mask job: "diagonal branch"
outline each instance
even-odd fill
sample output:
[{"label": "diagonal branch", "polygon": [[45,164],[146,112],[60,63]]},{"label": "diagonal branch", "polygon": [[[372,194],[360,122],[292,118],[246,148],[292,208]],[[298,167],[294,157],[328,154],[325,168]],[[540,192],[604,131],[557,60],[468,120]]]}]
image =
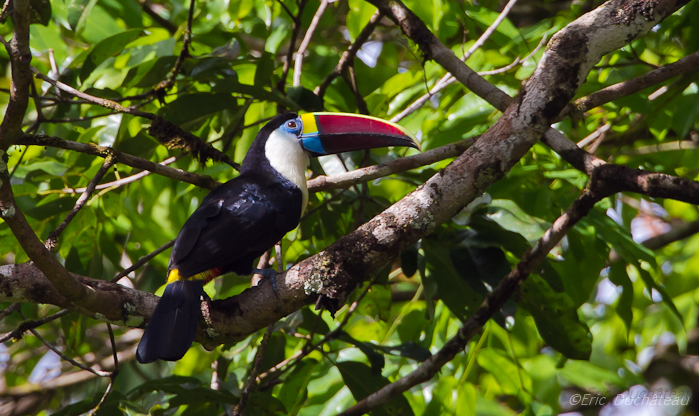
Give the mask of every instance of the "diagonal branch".
[{"label": "diagonal branch", "polygon": [[350,46],[342,55],[337,65],[333,71],[325,77],[319,86],[315,89],[314,93],[322,99],[327,89],[335,78],[345,73],[352,64],[357,53],[373,32],[383,16],[382,12],[377,10],[368,23],[362,30],[355,40]]},{"label": "diagonal branch", "polygon": [[[0,173],[2,173],[3,161],[3,154],[21,133],[21,127],[28,105],[30,92],[29,87],[32,81],[31,72],[29,71],[30,63],[32,57],[29,44],[30,6],[30,0],[14,0],[12,13],[13,29],[13,36],[8,44],[2,36],[0,40],[4,45],[10,57],[11,63],[11,76],[10,97],[0,128]],[[8,4],[13,0],[6,0]]]},{"label": "diagonal branch", "polygon": [[156,96],[162,96],[170,88],[174,85],[175,81],[181,70],[186,58],[190,57],[189,48],[191,44],[192,29],[192,25],[194,9],[196,4],[196,0],[190,0],[190,4],[186,27],[183,37],[183,43],[182,48],[173,68],[167,78],[159,83],[154,89]]},{"label": "diagonal branch", "polygon": [[569,115],[573,117],[591,109],[615,100],[635,93],[649,87],[660,83],[682,74],[695,71],[699,65],[699,50],[673,63],[660,67],[638,77],[606,87],[587,96],[583,97],[568,105],[561,114],[561,117]]},{"label": "diagonal branch", "polygon": [[212,189],[219,185],[219,183],[207,175],[202,175],[168,167],[164,165],[164,162],[157,163],[121,152],[108,147],[101,146],[91,143],[83,143],[66,140],[57,137],[41,135],[26,135],[18,140],[17,144],[24,145],[46,146],[60,148],[97,156],[105,158],[113,156],[116,162],[122,164],[154,173],[167,177],[208,189]]},{"label": "diagonal branch", "polygon": [[295,54],[295,58],[293,81],[293,86],[299,86],[301,82],[301,75],[304,55],[310,43],[310,41],[325,10],[328,4],[328,0],[321,0],[321,3],[313,18],[298,50]]},{"label": "diagonal branch", "polygon": [[151,120],[152,124],[149,129],[149,134],[154,137],[162,144],[170,148],[184,148],[202,163],[207,159],[225,163],[240,171],[240,165],[233,161],[229,156],[171,122],[157,115],[139,110],[133,107],[125,107],[114,101],[89,95],[63,83],[52,79],[40,73],[37,69],[32,67],[31,69],[39,79],[47,82],[57,88],[77,97],[117,112],[137,116]]},{"label": "diagonal branch", "polygon": [[415,370],[371,394],[348,409],[342,412],[337,416],[355,416],[364,414],[386,403],[414,386],[430,380],[443,366],[454,358],[483,327],[502,307],[505,303],[519,288],[522,283],[535,268],[544,260],[546,256],[574,226],[579,221],[587,215],[597,202],[614,193],[607,190],[595,191],[596,186],[592,182],[580,195],[566,211],[563,215],[559,217],[534,246],[526,251],[517,265],[493,290],[483,301],[481,305],[452,338],[447,341],[441,349],[419,365]]},{"label": "diagonal branch", "polygon": [[113,156],[108,156],[94,177],[87,186],[84,193],[79,197],[70,213],[66,217],[57,228],[49,233],[49,236],[44,245],[50,250],[52,250],[56,247],[58,238],[65,229],[91,196],[97,186],[109,169],[115,162]]}]

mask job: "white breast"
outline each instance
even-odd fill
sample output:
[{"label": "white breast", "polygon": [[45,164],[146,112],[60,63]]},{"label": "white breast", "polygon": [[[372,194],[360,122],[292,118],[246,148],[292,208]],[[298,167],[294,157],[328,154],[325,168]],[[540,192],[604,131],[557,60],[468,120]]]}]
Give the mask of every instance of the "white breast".
[{"label": "white breast", "polygon": [[275,130],[266,141],[265,148],[265,154],[272,167],[283,176],[298,186],[303,195],[302,212],[304,212],[308,201],[308,193],[305,174],[309,163],[309,155],[301,146],[298,139],[295,135]]}]

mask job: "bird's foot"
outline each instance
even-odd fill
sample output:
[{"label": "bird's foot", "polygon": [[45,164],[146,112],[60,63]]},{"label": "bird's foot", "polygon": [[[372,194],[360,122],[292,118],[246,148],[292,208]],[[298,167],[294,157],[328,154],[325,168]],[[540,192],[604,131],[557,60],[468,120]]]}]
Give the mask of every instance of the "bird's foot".
[{"label": "bird's foot", "polygon": [[271,284],[273,293],[279,300],[278,292],[277,294],[276,277],[277,273],[274,269],[270,268],[261,269],[253,268],[252,271],[253,273],[261,275],[262,277],[256,286],[261,286],[265,280],[269,280]]}]

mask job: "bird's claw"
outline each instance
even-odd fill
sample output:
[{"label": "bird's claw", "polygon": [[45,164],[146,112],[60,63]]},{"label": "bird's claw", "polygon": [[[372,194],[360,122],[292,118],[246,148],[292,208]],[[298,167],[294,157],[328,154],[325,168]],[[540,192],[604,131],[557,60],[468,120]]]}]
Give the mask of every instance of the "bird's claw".
[{"label": "bird's claw", "polygon": [[277,294],[276,277],[277,273],[274,269],[270,268],[263,269],[253,268],[252,271],[253,273],[261,275],[262,277],[256,286],[261,286],[265,280],[269,280],[271,284],[273,293],[277,299],[279,299],[278,292]]}]

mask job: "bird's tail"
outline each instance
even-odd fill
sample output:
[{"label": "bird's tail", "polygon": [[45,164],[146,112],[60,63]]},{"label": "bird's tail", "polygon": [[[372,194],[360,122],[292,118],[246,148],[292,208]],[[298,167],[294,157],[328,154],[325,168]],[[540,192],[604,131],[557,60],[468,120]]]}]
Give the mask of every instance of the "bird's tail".
[{"label": "bird's tail", "polygon": [[136,357],[139,363],[149,363],[159,359],[170,361],[175,361],[181,359],[190,347],[194,339],[199,319],[201,314],[200,301],[203,291],[204,281],[200,279],[192,280],[181,279],[169,283],[156,307],[137,348]]}]

